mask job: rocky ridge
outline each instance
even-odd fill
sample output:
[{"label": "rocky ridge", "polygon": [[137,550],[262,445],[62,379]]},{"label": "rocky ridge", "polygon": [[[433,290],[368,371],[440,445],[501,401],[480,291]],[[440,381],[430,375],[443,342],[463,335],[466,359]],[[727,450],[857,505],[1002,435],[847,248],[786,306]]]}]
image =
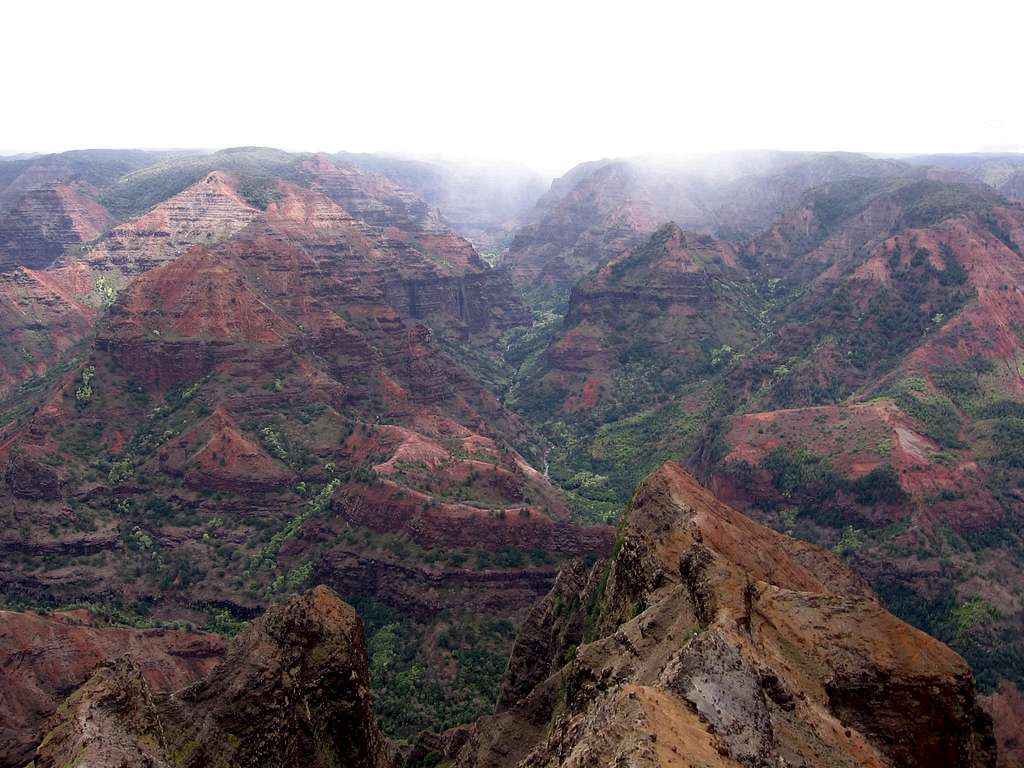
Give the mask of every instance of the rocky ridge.
[{"label": "rocky ridge", "polygon": [[0,767],[20,768],[30,761],[35,747],[45,733],[45,722],[69,693],[87,681],[97,665],[121,658],[130,659],[136,673],[152,692],[166,692],[183,687],[205,676],[218,663],[224,651],[223,639],[214,634],[157,629],[135,629],[101,624],[84,609],[47,615],[0,611],[0,711]]},{"label": "rocky ridge", "polygon": [[386,743],[373,718],[362,624],[355,611],[330,590],[319,587],[271,609],[233,642],[222,662],[203,680],[167,696],[154,695],[135,661],[122,657],[100,668],[53,716],[49,732],[37,750],[34,765],[38,768],[73,764],[85,766],[296,766],[382,768],[391,765]]},{"label": "rocky ridge", "polygon": [[[582,594],[583,572],[571,570],[524,626],[506,674],[501,712],[468,728],[421,740],[405,765],[429,765],[431,752],[460,766],[576,766],[619,763],[637,766],[932,766],[994,766],[996,755],[991,722],[978,706],[972,677],[966,663],[949,649],[887,613],[861,579],[826,552],[774,533],[720,503],[680,467],[667,464],[644,481],[630,505],[612,561],[598,566]],[[568,584],[580,602],[565,602]]]}]

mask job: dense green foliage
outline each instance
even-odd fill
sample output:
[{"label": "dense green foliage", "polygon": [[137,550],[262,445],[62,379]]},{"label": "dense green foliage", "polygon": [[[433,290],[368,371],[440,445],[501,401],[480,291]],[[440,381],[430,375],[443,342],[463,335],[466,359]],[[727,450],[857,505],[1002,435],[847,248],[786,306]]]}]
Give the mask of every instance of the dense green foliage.
[{"label": "dense green foliage", "polygon": [[960,434],[962,427],[962,418],[949,397],[941,394],[928,397],[926,385],[919,380],[904,380],[894,390],[893,394],[895,401],[900,408],[920,422],[926,434],[942,446],[948,448],[958,448],[963,446]]},{"label": "dense green foliage", "polygon": [[798,505],[802,512],[812,515],[820,522],[838,521],[844,519],[844,497],[866,506],[898,504],[906,500],[906,495],[900,485],[897,473],[890,464],[881,464],[870,472],[855,479],[848,479],[834,469],[830,460],[803,449],[792,450],[781,447],[776,449],[760,464],[771,473],[773,485],[782,497]]},{"label": "dense green foliage", "polygon": [[368,642],[370,672],[377,714],[386,735],[402,740],[411,740],[423,729],[439,731],[491,713],[514,637],[515,628],[507,619],[469,613],[439,615],[429,624],[373,600],[359,597],[350,600],[363,618]]},{"label": "dense green foliage", "polygon": [[1014,416],[1000,420],[995,429],[993,436],[997,459],[1013,467],[1024,467],[1024,418]]}]

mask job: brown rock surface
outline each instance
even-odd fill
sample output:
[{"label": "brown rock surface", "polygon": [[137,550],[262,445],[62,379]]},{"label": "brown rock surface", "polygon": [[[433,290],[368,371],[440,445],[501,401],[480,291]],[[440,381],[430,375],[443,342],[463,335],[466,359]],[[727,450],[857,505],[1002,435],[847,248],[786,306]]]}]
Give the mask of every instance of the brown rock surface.
[{"label": "brown rock surface", "polygon": [[373,717],[362,623],[353,610],[328,588],[319,587],[269,610],[233,643],[224,659],[205,680],[162,699],[153,696],[139,669],[127,659],[102,668],[69,699],[51,721],[51,729],[37,753],[37,766],[87,765],[249,767],[272,765],[284,768],[384,768],[390,765],[387,747]]},{"label": "brown rock surface", "polygon": [[88,679],[97,665],[126,654],[154,692],[174,690],[203,677],[216,665],[224,651],[223,640],[216,635],[156,629],[145,630],[95,625],[85,611],[45,615],[4,611],[0,615],[0,764],[5,768],[19,768],[30,759],[32,750],[44,733],[44,721],[68,694]]},{"label": "brown rock surface", "polygon": [[96,315],[92,300],[94,289],[93,281],[87,270],[78,265],[65,268],[42,270],[22,268],[0,273],[0,333],[5,341],[0,347],[0,398],[9,394],[18,384],[31,377],[43,375],[91,331]]},{"label": "brown rock surface", "polygon": [[[577,610],[587,617],[572,659],[507,710],[434,744],[459,766],[574,766],[618,764],[636,766],[995,766],[991,720],[979,709],[970,672],[963,660],[945,646],[888,614],[861,580],[828,553],[764,528],[718,501],[680,467],[668,463],[643,482],[630,505],[616,554],[600,576],[600,584]],[[525,683],[534,670],[510,667],[510,674]],[[545,622],[534,622],[525,629],[531,635]],[[532,654],[543,665],[547,656],[538,650]]]},{"label": "brown rock surface", "polygon": [[996,692],[983,697],[982,705],[993,719],[995,735],[998,746],[998,768],[1021,768],[1024,764],[1024,696],[1016,686],[1011,683],[1004,681]]},{"label": "brown rock surface", "polygon": [[32,765],[38,768],[60,768],[69,764],[86,768],[169,768],[173,764],[166,759],[166,741],[164,729],[154,706],[152,695],[136,663],[130,657],[120,657],[101,666],[86,683],[72,694],[60,707],[50,723],[51,728],[37,750]]}]

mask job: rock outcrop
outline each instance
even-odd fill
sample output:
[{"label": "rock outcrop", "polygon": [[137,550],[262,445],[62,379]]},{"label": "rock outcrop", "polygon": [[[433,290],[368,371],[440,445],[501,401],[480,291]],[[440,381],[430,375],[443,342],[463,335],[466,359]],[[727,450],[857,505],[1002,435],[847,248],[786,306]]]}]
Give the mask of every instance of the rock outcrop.
[{"label": "rock outcrop", "polygon": [[1014,684],[1004,681],[997,691],[984,697],[982,703],[987,712],[992,716],[994,723],[994,731],[998,746],[998,768],[1020,768],[1024,763],[1024,695]]},{"label": "rock outcrop", "polygon": [[36,461],[26,454],[19,453],[11,456],[3,473],[3,479],[15,496],[26,499],[45,500],[55,500],[60,498],[60,478],[56,469]]},{"label": "rock outcrop", "polygon": [[[626,765],[635,766],[870,766],[898,768],[938,766],[994,767],[996,754],[991,721],[979,707],[970,670],[962,659],[945,646],[887,613],[864,582],[828,553],[765,528],[721,503],[677,465],[665,464],[640,485],[629,509],[612,562],[598,564],[573,618],[552,621],[559,588],[530,616],[505,680],[503,712],[418,746],[410,755],[410,765],[425,764],[431,751],[462,767]],[[565,645],[569,634],[579,643],[543,681],[533,684],[555,650]],[[583,575],[572,570],[564,577],[575,593],[583,582]],[[510,706],[507,700],[529,690]]]},{"label": "rock outcrop", "polygon": [[233,643],[225,657],[207,679],[167,697],[154,697],[136,664],[122,659],[102,668],[59,709],[36,755],[36,766],[124,766],[249,767],[272,765],[284,768],[386,768],[390,763],[387,746],[373,717],[362,623],[354,611],[329,589],[320,586],[280,606],[270,609]]},{"label": "rock outcrop", "polygon": [[45,733],[45,722],[67,695],[88,680],[97,666],[121,658],[125,660],[101,676],[104,680],[123,675],[128,667],[143,678],[148,690],[158,694],[172,691],[200,679],[211,671],[224,653],[224,643],[219,636],[204,633],[156,629],[137,629],[100,625],[85,611],[43,614],[2,611],[0,615],[0,739],[0,768],[20,768],[28,762],[36,745]]},{"label": "rock outcrop", "polygon": [[170,768],[173,764],[166,756],[166,733],[155,708],[152,695],[137,664],[128,657],[120,657],[101,666],[90,679],[63,703],[53,718],[52,727],[37,750],[32,765],[36,768],[59,768],[70,765],[92,768],[115,766],[119,768]]},{"label": "rock outcrop", "polygon": [[581,561],[574,561],[560,571],[550,592],[534,606],[520,628],[503,679],[497,702],[497,711],[506,710],[528,695],[537,686],[562,667],[568,654],[573,654],[583,634],[586,617],[579,607],[593,591],[590,574]]}]

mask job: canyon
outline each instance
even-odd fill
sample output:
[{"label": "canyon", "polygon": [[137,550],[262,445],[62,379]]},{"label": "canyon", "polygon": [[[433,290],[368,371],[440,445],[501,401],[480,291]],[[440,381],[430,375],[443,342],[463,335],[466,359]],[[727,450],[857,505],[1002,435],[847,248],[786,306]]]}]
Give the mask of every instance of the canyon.
[{"label": "canyon", "polygon": [[[1015,155],[876,158],[850,153],[743,152],[690,162],[620,157],[580,164],[544,189],[528,171],[382,155],[299,153],[249,147],[211,152],[91,152],[0,160],[0,581],[5,696],[25,726],[0,729],[7,765],[64,765],[78,754],[97,764],[249,764],[258,751],[288,764],[334,765],[343,753],[363,765],[585,765],[622,759],[636,765],[996,765],[1019,763],[1024,560],[1020,533],[1024,428],[1024,220]],[[293,691],[289,669],[327,641],[344,666],[308,670],[322,684],[303,711],[249,712],[247,723],[232,723],[225,690]],[[353,730],[352,742],[317,742],[323,728]],[[913,711],[913,730],[898,728],[903,711]],[[107,741],[80,724],[102,722]]]},{"label": "canyon", "polygon": [[422,734],[411,747],[389,748],[379,730],[371,708],[367,649],[359,616],[332,591],[320,586],[270,609],[232,642],[220,662],[192,685],[161,696],[130,654],[104,663],[50,716],[34,765],[233,765],[404,766],[529,766],[590,764],[757,766],[778,765],[995,766],[996,747],[990,718],[979,709],[969,668],[954,652],[887,613],[864,582],[827,552],[769,530],[721,503],[678,465],[666,464],[643,481],[625,514],[615,554],[587,569],[579,560],[570,565],[525,620],[507,667],[496,713],[443,734]]}]

